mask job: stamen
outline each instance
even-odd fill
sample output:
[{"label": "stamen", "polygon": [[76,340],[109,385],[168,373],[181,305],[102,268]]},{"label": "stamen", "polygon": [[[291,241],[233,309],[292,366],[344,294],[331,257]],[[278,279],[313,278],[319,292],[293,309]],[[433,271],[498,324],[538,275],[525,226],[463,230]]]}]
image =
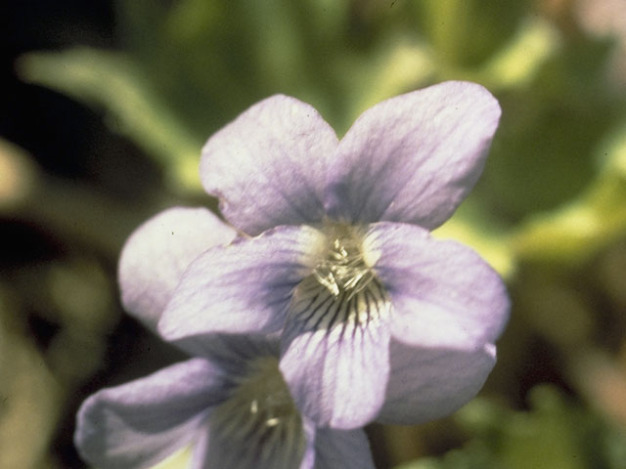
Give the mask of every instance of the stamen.
[{"label": "stamen", "polygon": [[363,290],[374,277],[370,267],[366,263],[361,248],[361,237],[355,228],[344,224],[328,225],[327,230],[329,240],[328,251],[325,258],[321,260],[312,273],[319,283],[328,289],[331,294],[337,297],[342,294],[347,293],[351,296],[359,291]]},{"label": "stamen", "polygon": [[324,329],[329,330],[338,325],[353,331],[375,324],[386,317],[390,308],[390,304],[386,291],[366,261],[362,249],[362,236],[355,227],[336,223],[325,230],[329,239],[327,251],[310,276],[304,279],[296,289],[291,306],[291,312],[297,320],[303,322],[306,329]]}]

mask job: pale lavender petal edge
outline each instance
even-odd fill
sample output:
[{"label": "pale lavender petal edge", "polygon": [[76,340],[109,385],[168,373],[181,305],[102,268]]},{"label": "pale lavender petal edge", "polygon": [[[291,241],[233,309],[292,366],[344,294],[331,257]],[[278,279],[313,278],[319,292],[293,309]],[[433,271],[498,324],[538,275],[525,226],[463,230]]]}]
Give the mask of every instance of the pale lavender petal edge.
[{"label": "pale lavender petal edge", "polygon": [[204,208],[175,207],[166,210],[149,219],[133,232],[123,247],[118,268],[122,302],[126,311],[141,321],[145,326],[154,331],[159,319],[172,295],[185,270],[192,261],[204,251],[217,245],[229,243],[236,235],[235,230],[221,221],[216,215]]},{"label": "pale lavender petal edge", "polygon": [[159,371],[149,376],[117,387],[104,389],[89,397],[82,405],[77,416],[77,426],[74,439],[78,451],[85,460],[102,469],[123,467],[128,468],[141,468],[148,467],[162,460],[194,439],[197,429],[205,422],[207,409],[225,397],[220,391],[222,384],[221,370],[204,359],[192,359]]},{"label": "pale lavender petal edge", "polygon": [[390,353],[391,369],[386,401],[377,420],[389,424],[414,425],[444,417],[456,411],[468,402],[479,392],[496,362],[496,348],[494,344],[487,344],[475,350],[441,349],[433,349],[414,347],[392,341]]}]

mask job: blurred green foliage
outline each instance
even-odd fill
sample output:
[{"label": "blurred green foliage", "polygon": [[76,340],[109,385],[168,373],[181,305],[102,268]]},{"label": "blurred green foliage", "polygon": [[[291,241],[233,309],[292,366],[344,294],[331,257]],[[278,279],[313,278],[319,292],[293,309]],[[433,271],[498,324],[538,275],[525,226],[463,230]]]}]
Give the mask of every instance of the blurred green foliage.
[{"label": "blurred green foliage", "polygon": [[[484,174],[470,198],[436,236],[457,238],[478,250],[507,278],[514,302],[511,324],[499,344],[500,360],[481,397],[444,425],[456,448],[437,458],[449,448],[430,444],[421,430],[410,429],[407,443],[376,452],[380,467],[390,467],[418,456],[429,457],[401,467],[407,469],[626,468],[626,461],[626,97],[626,29],[614,20],[621,14],[619,3],[606,0],[290,0],[169,1],[117,0],[118,50],[77,49],[26,54],[16,65],[23,80],[53,88],[101,112],[112,130],[135,142],[166,176],[151,194],[167,194],[143,201],[143,207],[121,207],[70,183],[55,184],[29,164],[25,171],[12,149],[0,152],[0,179],[38,182],[18,200],[2,193],[1,211],[46,225],[65,242],[81,239],[88,262],[65,261],[73,274],[93,262],[92,251],[105,252],[113,264],[123,238],[150,213],[173,203],[216,203],[201,193],[197,170],[201,145],[211,134],[255,102],[277,92],[292,95],[315,106],[341,135],[361,111],[382,99],[448,79],[468,79],[483,84],[498,97],[504,112]],[[86,303],[82,327],[88,329],[98,354],[110,328],[99,309]],[[61,379],[67,396],[98,367],[86,359],[77,372]],[[55,311],[63,330],[76,322],[63,312],[76,306],[57,304]],[[25,278],[34,279],[64,270],[47,264],[37,272],[27,271]],[[0,303],[25,306],[10,295],[4,282],[0,287]],[[96,265],[82,280],[100,285],[102,268]],[[84,324],[101,324],[100,334]],[[59,357],[73,349],[58,346]]]},{"label": "blurred green foliage", "polygon": [[464,429],[474,436],[463,449],[452,450],[441,459],[430,458],[397,467],[400,469],[583,469],[587,468],[606,469],[619,469],[626,466],[626,430],[588,413],[551,387],[541,386],[534,389],[530,395],[531,410],[523,412],[513,412],[484,399],[476,399],[457,414],[457,418]]}]

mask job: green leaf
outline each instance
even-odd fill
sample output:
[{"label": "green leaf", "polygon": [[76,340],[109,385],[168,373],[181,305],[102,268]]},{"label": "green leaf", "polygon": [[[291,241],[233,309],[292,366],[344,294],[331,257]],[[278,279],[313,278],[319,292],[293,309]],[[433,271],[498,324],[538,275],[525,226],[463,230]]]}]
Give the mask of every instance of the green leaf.
[{"label": "green leaf", "polygon": [[512,240],[514,250],[521,259],[533,261],[548,261],[571,265],[575,265],[583,262],[603,248],[626,234],[626,157],[626,124],[622,124],[609,137],[599,150],[604,160],[604,166],[594,181],[580,197],[560,209],[544,214],[534,216]]},{"label": "green leaf", "polygon": [[172,113],[151,88],[149,81],[132,61],[122,53],[83,48],[51,53],[45,52],[30,53],[20,58],[17,71],[25,81],[49,87],[106,113],[106,123],[115,130],[127,136],[163,166],[172,182],[186,189],[196,189],[200,187],[197,171],[202,141],[189,134]]}]

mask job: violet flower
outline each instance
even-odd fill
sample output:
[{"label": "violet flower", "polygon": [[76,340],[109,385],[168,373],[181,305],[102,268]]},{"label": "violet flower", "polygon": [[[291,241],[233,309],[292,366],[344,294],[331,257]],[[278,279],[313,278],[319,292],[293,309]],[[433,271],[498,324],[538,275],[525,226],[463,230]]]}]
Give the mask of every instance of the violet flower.
[{"label": "violet flower", "polygon": [[[188,266],[157,327],[166,340],[198,346],[215,334],[264,334],[281,332],[280,367],[298,408],[318,425],[350,430],[375,419],[385,422],[414,424],[446,415],[467,402],[481,388],[495,361],[495,343],[508,318],[509,302],[502,280],[474,251],[455,242],[432,239],[430,232],[450,217],[477,181],[500,116],[500,107],[492,95],[479,85],[463,82],[447,82],[385,101],[364,112],[341,140],[313,108],[291,97],[275,96],[258,103],[208,140],[203,150],[201,178],[207,192],[220,198],[222,214],[241,234],[232,244],[207,250]],[[154,260],[145,257],[142,268],[149,269]]]},{"label": "violet flower", "polygon": [[[101,390],[86,400],[79,411],[75,436],[76,446],[84,459],[98,468],[142,468],[152,466],[187,445],[193,445],[191,467],[206,469],[239,468],[246,469],[299,469],[374,468],[366,436],[362,430],[321,429],[298,411],[278,367],[278,342],[251,336],[220,336],[204,343],[200,353],[190,350],[196,357],[161,370],[147,377],[117,387]],[[208,210],[177,208],[166,211],[145,223],[126,243],[120,263],[120,275],[124,306],[153,330],[182,273],[191,259],[209,247],[230,241],[235,232],[222,223]],[[146,259],[151,259],[154,270],[139,268]]]},{"label": "violet flower", "polygon": [[374,468],[366,436],[362,430],[319,429],[298,411],[278,368],[278,348],[269,343],[230,337],[212,356],[195,358],[166,368],[144,378],[116,387],[102,390],[88,398],[79,411],[75,444],[85,460],[99,468],[139,468],[150,467],[187,445],[193,445],[191,467],[207,469],[237,468],[246,469],[301,469]]}]

